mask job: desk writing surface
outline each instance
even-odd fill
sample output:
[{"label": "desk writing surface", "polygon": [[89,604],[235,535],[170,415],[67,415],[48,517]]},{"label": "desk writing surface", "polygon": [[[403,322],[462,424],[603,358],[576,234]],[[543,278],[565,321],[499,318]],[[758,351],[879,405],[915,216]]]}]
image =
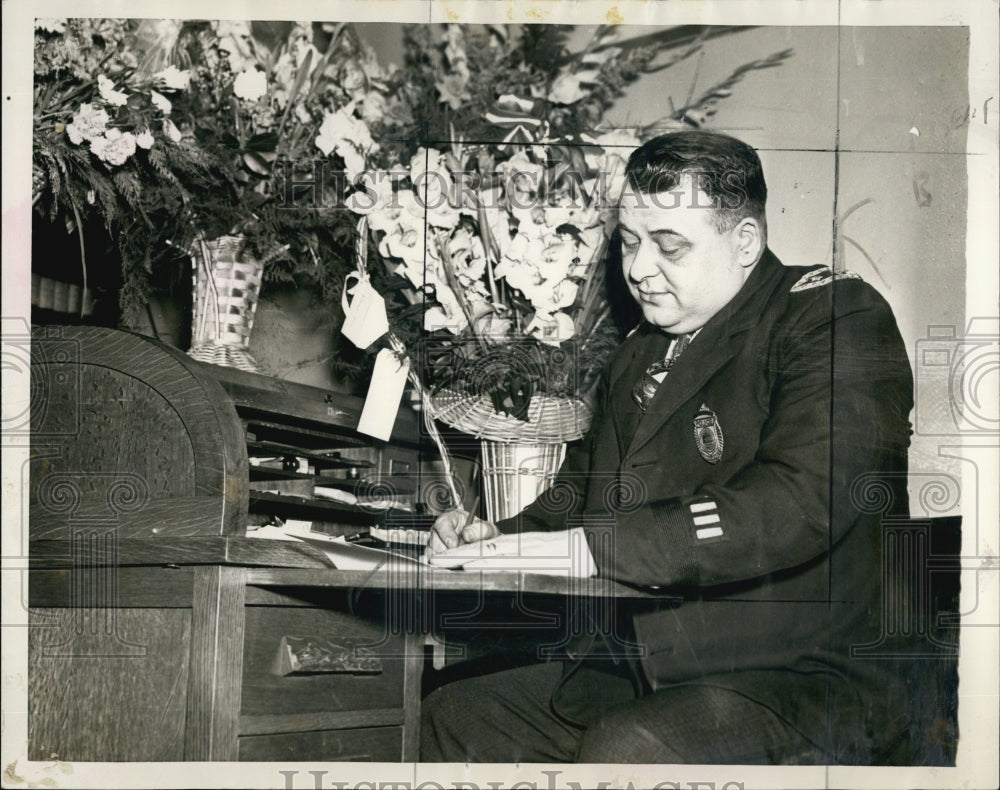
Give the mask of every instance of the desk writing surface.
[{"label": "desk writing surface", "polygon": [[[249,584],[260,586],[298,586],[344,588],[391,588],[438,591],[467,591],[518,592],[557,595],[609,596],[627,598],[674,598],[659,591],[636,588],[600,578],[571,578],[567,575],[551,575],[508,570],[498,571],[476,570],[458,571],[421,566],[394,567],[373,571],[343,571],[330,567],[321,550],[304,543],[259,540],[235,536],[201,536],[186,538],[175,537],[123,539],[117,540],[114,564],[121,568],[215,565],[247,566]],[[81,557],[70,541],[56,540],[31,541],[28,563],[32,569],[64,569],[107,564],[109,557]]]},{"label": "desk writing surface", "polygon": [[444,592],[454,591],[517,592],[556,595],[572,595],[626,598],[675,598],[655,591],[636,588],[599,578],[572,578],[566,575],[553,575],[506,570],[500,571],[456,571],[408,566],[394,569],[371,571],[342,571],[331,568],[320,569],[282,568],[256,568],[249,571],[247,584],[264,587],[312,587],[390,589],[410,589],[419,591]]}]

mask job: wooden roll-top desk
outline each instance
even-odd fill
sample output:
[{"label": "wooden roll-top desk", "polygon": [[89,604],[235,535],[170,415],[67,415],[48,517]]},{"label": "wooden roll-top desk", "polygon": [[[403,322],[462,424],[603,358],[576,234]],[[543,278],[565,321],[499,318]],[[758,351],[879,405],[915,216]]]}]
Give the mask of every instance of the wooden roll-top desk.
[{"label": "wooden roll-top desk", "polygon": [[[31,449],[29,499],[28,759],[92,761],[413,761],[417,760],[422,673],[433,643],[438,667],[450,655],[432,638],[447,606],[458,631],[477,628],[476,617],[495,604],[508,622],[507,635],[528,626],[559,648],[563,620],[534,606],[540,599],[558,607],[568,592],[596,600],[610,595],[647,598],[648,594],[595,578],[578,584],[559,577],[520,572],[466,573],[390,564],[378,570],[337,570],[314,545],[257,538],[261,526],[296,518],[329,535],[353,535],[375,524],[403,529],[428,527],[434,513],[451,503],[413,410],[401,408],[387,443],[357,433],[362,399],[196,361],[176,349],[138,335],[92,327],[39,327],[33,331],[31,355]],[[352,494],[358,504],[315,497],[317,486]],[[490,619],[482,628],[495,641],[497,624]]]},{"label": "wooden roll-top desk", "polygon": [[[422,637],[352,610],[351,589],[364,583],[359,574],[339,573],[309,545],[251,538],[256,526],[294,518],[320,525],[332,535],[356,532],[377,520],[371,508],[312,497],[315,482],[356,495],[374,492],[407,507],[434,495],[434,478],[425,475],[417,422],[411,410],[401,410],[390,442],[379,442],[356,432],[361,399],[194,361],[180,351],[141,336],[95,327],[38,327],[32,337],[29,527],[29,759],[96,761],[415,759]],[[283,673],[279,660],[289,641],[331,639],[349,647],[361,642],[379,647],[377,659],[339,672]],[[321,584],[300,586],[303,571]],[[300,573],[287,585],[281,574]]]}]

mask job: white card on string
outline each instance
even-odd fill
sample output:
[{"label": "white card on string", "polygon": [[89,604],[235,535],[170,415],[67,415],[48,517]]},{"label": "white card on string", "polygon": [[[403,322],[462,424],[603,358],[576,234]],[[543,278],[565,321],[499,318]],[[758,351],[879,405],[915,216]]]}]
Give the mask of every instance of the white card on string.
[{"label": "white card on string", "polygon": [[384,348],[378,353],[365,402],[360,418],[357,430],[381,440],[388,441],[395,421],[409,370],[410,361],[407,357],[401,362],[393,352]]}]

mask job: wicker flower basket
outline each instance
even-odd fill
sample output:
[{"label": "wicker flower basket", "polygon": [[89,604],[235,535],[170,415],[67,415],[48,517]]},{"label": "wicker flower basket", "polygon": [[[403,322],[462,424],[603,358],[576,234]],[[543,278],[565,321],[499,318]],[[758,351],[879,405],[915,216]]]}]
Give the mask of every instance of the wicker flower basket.
[{"label": "wicker flower basket", "polygon": [[581,438],[589,427],[593,412],[582,400],[537,395],[532,398],[528,412],[529,419],[524,421],[495,412],[488,396],[465,395],[451,391],[444,391],[430,398],[435,417],[451,427],[477,437],[481,442],[482,480],[487,516],[493,522],[515,515],[532,502],[552,484],[565,456],[567,442]]},{"label": "wicker flower basket", "polygon": [[254,259],[244,250],[244,236],[223,236],[197,245],[192,257],[193,269],[193,289],[192,345],[188,355],[200,361],[260,373],[260,368],[249,352],[249,344],[260,288],[264,263]]},{"label": "wicker flower basket", "polygon": [[564,443],[581,438],[588,430],[593,415],[589,406],[580,399],[535,395],[530,402],[527,421],[497,413],[487,395],[467,395],[444,389],[431,398],[435,417],[453,428],[480,438],[507,443]]}]

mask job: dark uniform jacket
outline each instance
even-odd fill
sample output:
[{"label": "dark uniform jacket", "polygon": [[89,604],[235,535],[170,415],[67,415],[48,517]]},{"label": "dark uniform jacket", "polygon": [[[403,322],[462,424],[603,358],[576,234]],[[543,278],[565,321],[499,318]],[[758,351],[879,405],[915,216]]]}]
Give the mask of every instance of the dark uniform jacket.
[{"label": "dark uniform jacket", "polygon": [[584,524],[601,576],[683,595],[682,604],[636,614],[633,620],[643,671],[653,691],[685,682],[730,687],[774,709],[839,762],[862,763],[907,725],[901,712],[906,693],[887,662],[852,656],[852,648],[879,640],[882,607],[881,522],[883,512],[905,513],[912,382],[910,367],[891,309],[877,292],[855,276],[819,267],[784,267],[768,249],[736,297],[704,326],[674,365],[643,414],[633,399],[632,388],[652,361],[663,356],[671,338],[644,323],[622,345],[607,366],[589,435],[569,452],[554,486],[501,530],[553,530]]}]

